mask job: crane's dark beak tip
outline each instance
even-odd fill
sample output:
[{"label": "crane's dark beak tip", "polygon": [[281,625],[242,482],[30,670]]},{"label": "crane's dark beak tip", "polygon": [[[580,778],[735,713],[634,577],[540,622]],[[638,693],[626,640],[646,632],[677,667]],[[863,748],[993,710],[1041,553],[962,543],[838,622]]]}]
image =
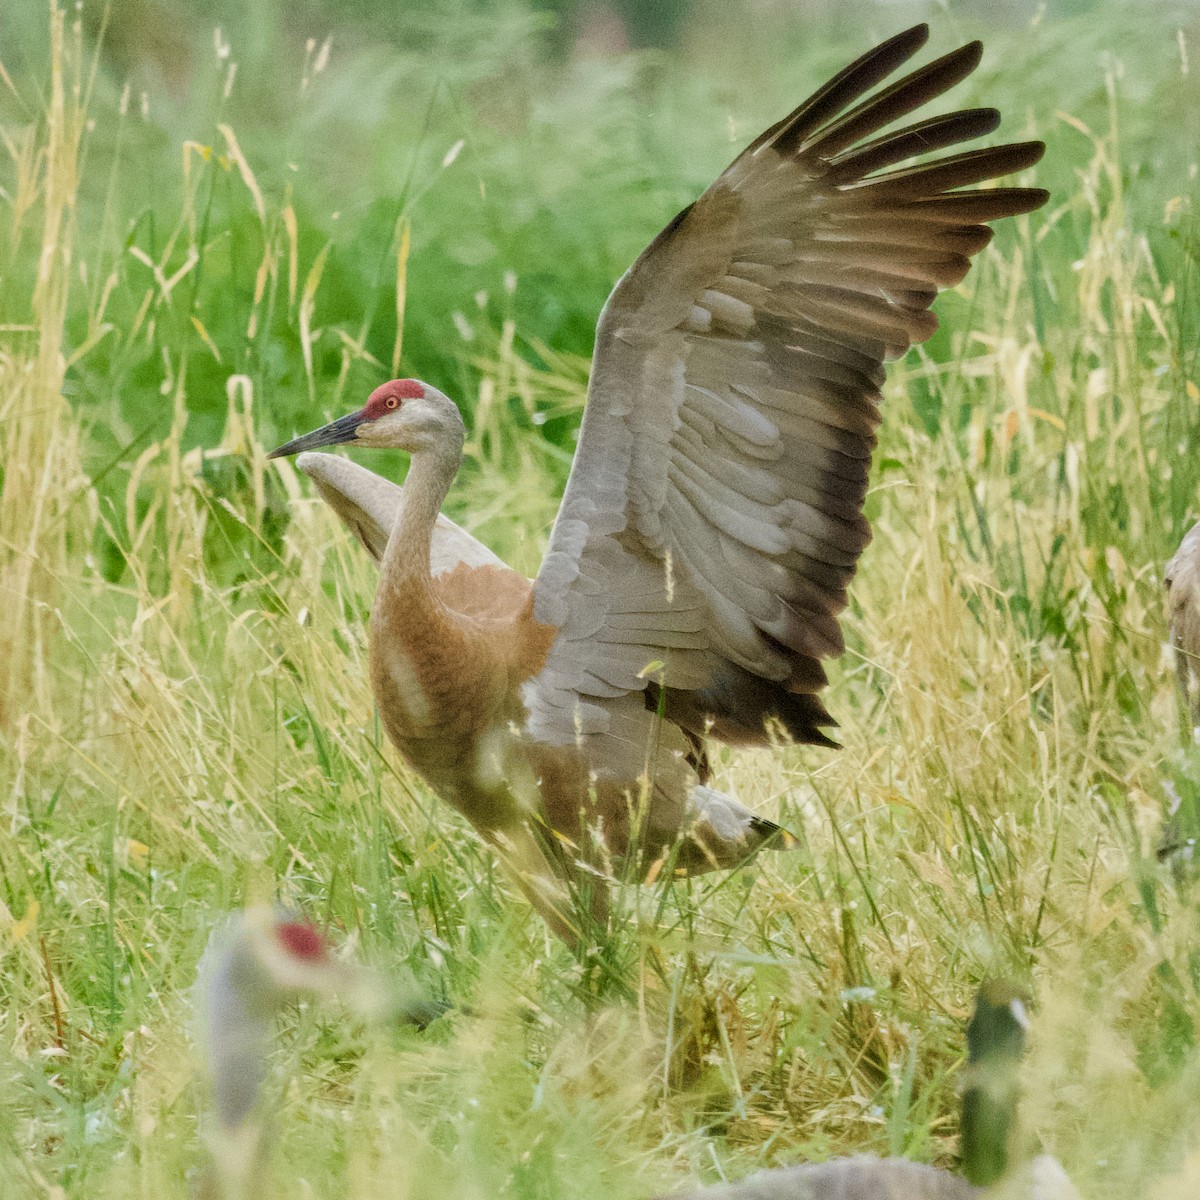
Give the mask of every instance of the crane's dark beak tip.
[{"label": "crane's dark beak tip", "polygon": [[268,460],[292,456],[318,445],[326,445],[334,443],[318,439],[317,434],[324,431],[317,431],[317,433],[306,435],[292,440],[270,451],[266,456]]},{"label": "crane's dark beak tip", "polygon": [[365,418],[361,412],[356,412],[336,420],[312,432],[294,439],[278,447],[267,454],[267,460],[289,456],[308,450],[355,441],[359,427]]},{"label": "crane's dark beak tip", "polygon": [[315,441],[318,434],[324,431],[316,431],[316,433],[296,438],[270,451],[266,456],[267,460],[289,457],[311,447],[315,444],[329,444]]}]

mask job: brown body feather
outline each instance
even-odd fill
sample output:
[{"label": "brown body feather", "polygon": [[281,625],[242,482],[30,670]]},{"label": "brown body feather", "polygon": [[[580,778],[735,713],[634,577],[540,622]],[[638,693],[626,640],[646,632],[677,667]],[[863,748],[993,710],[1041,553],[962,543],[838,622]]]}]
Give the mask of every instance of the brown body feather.
[{"label": "brown body feather", "polygon": [[532,582],[507,567],[459,565],[429,581],[416,577],[378,595],[371,617],[371,679],[386,730],[393,743],[438,792],[454,802],[482,831],[489,832],[526,818],[536,802],[536,782],[531,793],[529,773],[515,748],[516,734],[525,720],[518,689],[542,669],[556,630],[533,620]]}]

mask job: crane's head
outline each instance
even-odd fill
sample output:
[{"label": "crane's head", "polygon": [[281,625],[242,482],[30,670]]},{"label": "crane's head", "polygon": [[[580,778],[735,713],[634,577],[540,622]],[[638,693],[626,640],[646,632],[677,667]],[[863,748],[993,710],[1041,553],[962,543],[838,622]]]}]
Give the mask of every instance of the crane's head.
[{"label": "crane's head", "polygon": [[399,379],[388,382],[373,390],[364,407],[283,445],[271,452],[269,458],[283,457],[325,446],[347,443],[377,448],[403,449],[412,453],[449,448],[458,454],[466,433],[457,406],[439,390],[416,379]]}]

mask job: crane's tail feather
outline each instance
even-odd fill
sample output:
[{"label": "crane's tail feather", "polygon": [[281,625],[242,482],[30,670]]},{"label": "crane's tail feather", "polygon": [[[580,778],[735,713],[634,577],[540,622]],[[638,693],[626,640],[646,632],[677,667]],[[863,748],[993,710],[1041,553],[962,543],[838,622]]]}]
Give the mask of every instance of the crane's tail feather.
[{"label": "crane's tail feather", "polygon": [[675,874],[687,876],[739,866],[762,849],[788,850],[800,848],[800,841],[780,825],[751,811],[734,798],[702,784],[697,784],[690,790],[689,801],[691,823],[678,846],[674,863]]},{"label": "crane's tail feather", "polygon": [[764,849],[779,850],[795,850],[801,847],[801,841],[782,826],[768,819],[755,815],[750,818],[749,825],[754,834],[759,840],[759,847]]}]

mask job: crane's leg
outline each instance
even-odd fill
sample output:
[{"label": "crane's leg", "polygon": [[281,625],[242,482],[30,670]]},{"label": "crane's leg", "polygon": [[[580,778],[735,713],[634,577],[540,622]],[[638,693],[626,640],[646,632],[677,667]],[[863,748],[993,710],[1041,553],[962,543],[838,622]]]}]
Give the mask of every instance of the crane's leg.
[{"label": "crane's leg", "polygon": [[610,880],[612,876],[603,863],[594,866],[582,859],[570,865],[569,874],[575,911],[586,931],[586,944],[594,945],[606,938],[611,915],[610,894]]},{"label": "crane's leg", "polygon": [[576,952],[584,952],[604,939],[610,916],[609,879],[602,871],[590,869],[565,847],[559,845],[550,831],[543,833],[540,828],[522,825],[487,835],[521,891],[554,933]]},{"label": "crane's leg", "polygon": [[520,825],[492,833],[489,838],[518,887],[554,933],[573,948],[579,947],[583,934],[568,888],[564,885],[560,871],[555,867],[541,842],[528,826]]}]

